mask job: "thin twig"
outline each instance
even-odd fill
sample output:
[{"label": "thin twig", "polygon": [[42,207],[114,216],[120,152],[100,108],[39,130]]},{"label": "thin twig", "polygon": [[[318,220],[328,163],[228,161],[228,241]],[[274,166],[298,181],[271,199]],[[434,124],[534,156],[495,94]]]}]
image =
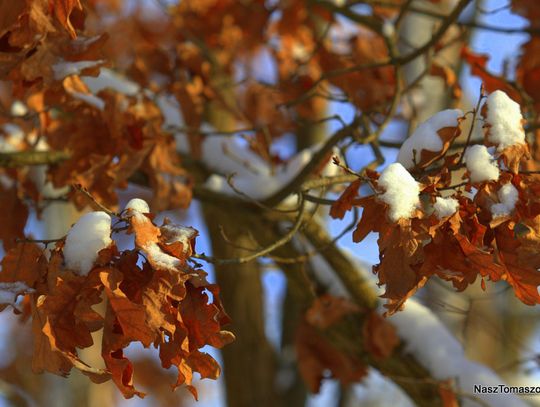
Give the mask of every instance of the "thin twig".
[{"label": "thin twig", "polygon": [[305,200],[303,195],[299,195],[300,203],[300,209],[297,217],[290,231],[277,241],[263,249],[251,255],[243,257],[222,259],[216,258],[202,254],[196,254],[191,257],[206,261],[210,263],[221,265],[232,264],[241,264],[250,262],[266,255],[289,242],[300,228],[304,221],[305,205]]},{"label": "thin twig", "polygon": [[476,105],[474,109],[473,108],[471,124],[465,144],[463,148],[463,151],[457,164],[460,165],[463,161],[467,147],[468,147],[473,133],[476,121],[476,118],[479,111],[482,100],[486,97],[484,91],[484,86],[482,83],[480,89],[480,94]]},{"label": "thin twig", "polygon": [[99,208],[110,216],[121,218],[121,214],[120,214],[116,212],[112,211],[96,200],[94,196],[85,188],[80,184],[73,184],[73,188],[82,193],[92,201]]}]

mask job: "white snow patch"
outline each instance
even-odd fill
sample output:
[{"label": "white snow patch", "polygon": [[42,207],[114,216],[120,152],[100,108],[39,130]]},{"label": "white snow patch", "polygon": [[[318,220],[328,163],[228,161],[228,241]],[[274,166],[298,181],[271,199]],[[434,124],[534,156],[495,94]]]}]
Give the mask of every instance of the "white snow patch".
[{"label": "white snow patch", "polygon": [[354,397],[346,403],[346,407],[378,407],[382,406],[405,407],[415,407],[414,403],[404,391],[394,382],[391,379],[384,376],[378,371],[372,368],[368,368],[368,375],[364,378],[360,384],[354,384],[352,387]]},{"label": "white snow patch", "polygon": [[24,103],[19,100],[15,100],[11,106],[10,112],[12,116],[19,117],[25,116],[28,112],[28,109]]},{"label": "white snow patch", "polygon": [[[179,259],[164,252],[156,242],[148,240],[140,247],[141,251],[145,254],[152,266],[159,269],[178,271],[182,264],[182,263]],[[137,203],[134,208],[125,208],[127,209],[131,209],[129,215],[133,216],[138,222],[142,223],[151,222],[147,217],[136,208],[144,209],[143,204],[141,203]]]},{"label": "white snow patch", "polygon": [[34,290],[26,285],[25,283],[18,281],[19,282],[0,283],[0,304],[9,304],[14,305],[16,301],[18,295],[33,292]]},{"label": "white snow patch", "polygon": [[[55,188],[52,182],[47,179],[47,175],[48,165],[37,165],[31,167],[29,170],[29,176],[36,186],[41,195],[46,198],[57,198],[65,195],[69,192],[70,188],[68,185],[61,188]],[[35,148],[38,151],[48,151],[50,148],[48,144],[44,138],[40,138]],[[32,143],[35,140],[31,140]]]},{"label": "white snow patch", "polygon": [[[503,380],[489,368],[467,359],[462,346],[446,327],[430,309],[411,298],[406,302],[404,310],[389,317],[389,321],[396,327],[398,335],[405,343],[405,352],[411,353],[432,375],[437,380],[455,379],[458,390],[466,393],[473,394],[473,384],[492,385],[504,384]],[[492,407],[504,407],[508,406],[527,407],[526,403],[518,396],[509,394],[477,394],[476,396],[485,401]],[[351,250],[345,250],[345,254],[356,264],[355,271],[361,274],[363,279],[380,295],[384,290],[377,286],[377,279],[357,256]],[[463,397],[462,402],[463,407],[477,407],[479,403]],[[377,403],[378,398],[368,397],[374,402],[374,406],[385,405],[408,406],[404,399],[404,404],[382,403]],[[351,298],[341,284],[333,294]],[[364,390],[361,385],[355,385],[355,392],[376,391],[370,386]],[[387,397],[393,398],[391,386],[387,388]],[[324,261],[318,261],[319,268],[325,269]],[[382,302],[379,307],[380,313],[385,311]],[[358,394],[361,401],[365,396]]]},{"label": "white snow patch", "polygon": [[185,127],[185,123],[179,103],[173,95],[165,93],[162,93],[156,97],[156,103],[159,108],[160,109],[164,119],[163,125],[163,129],[168,132],[173,132],[176,143],[176,150],[181,153],[188,154],[190,153],[190,145],[186,134],[178,129]]},{"label": "white snow patch", "polygon": [[[238,137],[230,136],[210,136],[206,138],[202,144],[202,156],[205,164],[211,168],[215,172],[226,175],[233,174],[251,176],[249,175],[271,176],[271,170],[268,164],[258,155],[249,149],[244,140]],[[203,131],[213,131],[210,129],[203,129]]]},{"label": "white snow patch", "polygon": [[481,145],[475,145],[466,149],[464,158],[467,168],[470,174],[470,181],[474,183],[487,181],[498,180],[499,176],[499,169],[497,164],[493,157],[485,146]]},{"label": "white snow patch", "polygon": [[61,80],[68,76],[74,75],[78,75],[85,69],[95,67],[101,65],[106,61],[102,60],[95,61],[80,61],[76,62],[66,61],[62,61],[57,63],[52,66],[53,73],[56,80]]},{"label": "white snow patch", "polygon": [[517,190],[512,183],[507,183],[501,187],[497,193],[500,203],[492,204],[491,211],[493,217],[497,217],[510,215],[514,209],[517,202],[519,198],[519,194]]},{"label": "white snow patch", "polygon": [[12,123],[6,123],[1,126],[2,130],[6,135],[4,136],[0,136],[0,151],[5,153],[10,152],[15,152],[21,150],[23,146],[25,134],[23,130],[17,125]]},{"label": "white snow patch", "polygon": [[[336,275],[335,271],[331,268],[323,257],[319,253],[310,259],[311,268],[315,277],[317,282],[323,287],[328,294],[338,297],[351,298],[348,290],[341,279]],[[310,250],[313,250],[313,246],[309,245]],[[356,272],[356,270],[351,270],[351,272]]]},{"label": "white snow patch", "polygon": [[450,197],[444,198],[440,197],[436,197],[436,201],[433,206],[436,215],[438,219],[440,219],[451,216],[458,210],[459,206],[459,202],[454,198]]},{"label": "white snow patch", "polygon": [[96,77],[83,76],[81,78],[91,91],[95,94],[105,89],[109,89],[129,96],[133,96],[140,92],[140,86],[134,82],[128,80],[122,77],[111,70],[106,68],[102,68],[99,75]]},{"label": "white snow patch", "polygon": [[378,196],[381,200],[389,205],[389,217],[394,223],[401,218],[410,218],[416,208],[419,204],[419,197],[420,189],[418,183],[400,163],[393,163],[384,169],[378,181],[378,185],[386,191]]},{"label": "white snow patch", "polygon": [[67,268],[80,275],[87,275],[97,258],[99,251],[109,246],[112,242],[110,237],[111,229],[111,218],[107,213],[100,211],[86,213],[69,230],[63,252]]},{"label": "white snow patch", "polygon": [[[320,144],[301,151],[286,162],[273,168],[264,160],[248,148],[239,137],[208,137],[203,144],[203,162],[216,173],[207,179],[205,186],[214,191],[230,195],[238,195],[235,189],[255,199],[265,199],[278,191],[294,179],[298,174],[311,160],[320,147]],[[322,170],[322,176],[331,176],[337,174],[339,169],[330,160]],[[227,175],[235,174],[232,180],[234,187],[233,189],[227,181]],[[332,155],[339,155],[339,151],[335,148]]]},{"label": "white snow patch", "polygon": [[525,134],[522,123],[523,119],[519,104],[514,101],[503,91],[497,90],[489,95],[486,101],[487,107],[487,113],[486,122],[490,125],[488,139],[491,142],[498,145],[497,150],[501,151],[509,146],[517,144],[523,144],[525,141]]},{"label": "white snow patch", "polygon": [[[173,270],[177,271],[181,265],[181,261],[175,257],[171,256],[166,253],[162,251],[158,244],[154,242],[148,242],[142,249],[144,253],[148,256],[149,260],[151,259],[152,263],[156,268],[160,269],[169,270]],[[145,216],[140,214],[136,214],[136,216]]]},{"label": "white snow patch", "polygon": [[150,209],[148,204],[145,200],[137,198],[134,198],[129,201],[125,206],[125,210],[131,209],[134,211],[141,213],[150,213]]},{"label": "white snow patch", "polygon": [[80,100],[102,111],[105,109],[105,101],[97,96],[94,95],[81,92],[73,91],[69,91],[69,94],[75,98]]},{"label": "white snow patch", "polygon": [[457,127],[459,123],[459,118],[463,116],[463,112],[458,109],[448,109],[437,113],[427,120],[419,125],[413,133],[403,144],[400,150],[396,161],[400,163],[406,168],[412,168],[414,165],[415,150],[416,152],[416,161],[419,162],[421,155],[421,151],[424,150],[435,152],[441,151],[443,147],[443,142],[437,132],[443,128],[452,127]]},{"label": "white snow patch", "polygon": [[183,247],[183,253],[189,253],[191,244],[190,242],[198,233],[196,229],[189,227],[171,224],[165,224],[160,227],[161,233],[164,239],[164,243],[168,244],[172,244],[178,242],[182,243]]},{"label": "white snow patch", "polygon": [[[455,378],[458,387],[462,392],[473,393],[473,384],[492,385],[504,384],[503,380],[492,371],[483,365],[468,360],[465,356],[462,346],[448,330],[428,308],[420,304],[413,299],[409,299],[406,304],[404,310],[393,315],[388,319],[397,329],[398,334],[405,342],[406,346],[405,351],[413,354],[416,358],[431,374],[435,379],[442,380]],[[517,396],[509,394],[477,394],[476,396],[487,402],[492,407],[502,407],[511,406],[524,407],[528,405]],[[475,401],[464,399],[463,406],[476,406]]]},{"label": "white snow patch", "polygon": [[391,21],[387,20],[385,20],[382,27],[382,32],[385,37],[390,38],[394,36],[395,34],[395,26]]}]

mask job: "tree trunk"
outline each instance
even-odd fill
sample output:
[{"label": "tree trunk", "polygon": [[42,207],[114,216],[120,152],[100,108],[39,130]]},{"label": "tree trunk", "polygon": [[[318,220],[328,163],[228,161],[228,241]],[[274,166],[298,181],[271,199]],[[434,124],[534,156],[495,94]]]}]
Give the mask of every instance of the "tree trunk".
[{"label": "tree trunk", "polygon": [[[226,310],[233,320],[230,330],[236,335],[236,341],[222,349],[227,403],[228,407],[271,407],[279,405],[275,386],[276,356],[266,336],[263,303],[263,289],[261,279],[261,270],[256,260],[245,264],[223,265],[215,265],[216,279],[221,288],[221,297]],[[212,254],[218,258],[233,258],[252,253],[240,247],[257,247],[249,234],[252,229],[248,223],[253,216],[227,207],[227,211],[220,207],[205,203],[203,210],[212,244]],[[229,242],[224,241],[220,231],[221,224]]]}]

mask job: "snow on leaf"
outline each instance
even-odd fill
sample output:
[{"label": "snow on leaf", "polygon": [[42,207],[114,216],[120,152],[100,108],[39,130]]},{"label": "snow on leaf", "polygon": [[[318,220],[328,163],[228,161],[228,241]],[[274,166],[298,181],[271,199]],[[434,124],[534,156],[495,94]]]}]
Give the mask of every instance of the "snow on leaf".
[{"label": "snow on leaf", "polygon": [[194,240],[198,233],[194,228],[173,224],[167,219],[165,219],[163,224],[160,228],[161,235],[160,236],[161,240],[160,247],[167,253],[180,259],[189,257],[193,254],[194,248]]},{"label": "snow on leaf", "polygon": [[193,239],[197,236],[197,231],[193,228],[174,225],[165,220],[162,226],[158,227],[145,215],[136,209],[144,207],[138,204],[136,208],[127,208],[127,215],[129,219],[131,227],[131,231],[135,234],[135,246],[143,252],[152,266],[157,269],[174,270],[181,271],[187,258],[191,256],[193,252]]},{"label": "snow on leaf", "polygon": [[424,168],[444,155],[454,140],[461,134],[461,130],[459,126],[463,116],[463,112],[458,109],[448,109],[437,113],[424,122],[420,124],[410,137],[404,142],[399,151],[397,162],[401,163],[405,168],[409,169],[415,167]]},{"label": "snow on leaf", "polygon": [[151,211],[147,202],[139,198],[133,198],[126,204],[125,209],[125,210],[129,209],[142,213],[148,213]]},{"label": "snow on leaf", "polygon": [[459,202],[454,198],[450,197],[444,198],[440,197],[436,197],[436,200],[433,206],[434,207],[434,211],[438,219],[446,218],[454,214],[459,208]]},{"label": "snow on leaf", "polygon": [[412,217],[415,210],[419,204],[419,197],[420,189],[419,185],[406,169],[399,163],[393,163],[383,170],[377,184],[385,191],[379,195],[379,199],[388,204],[389,208],[388,215],[391,221],[396,222],[402,218],[408,218]]},{"label": "snow on leaf", "polygon": [[[81,75],[87,71],[94,70],[104,65],[105,61],[103,60],[94,60],[73,62],[69,61],[60,60],[51,66],[54,77],[54,79],[59,80],[63,80],[70,76],[77,75]],[[79,94],[83,92],[79,92]]]},{"label": "snow on leaf", "polygon": [[7,304],[14,305],[18,296],[33,292],[34,290],[26,285],[25,283],[18,281],[16,282],[4,283],[0,283],[0,305]]},{"label": "snow on leaf", "polygon": [[113,244],[110,237],[111,231],[111,218],[107,213],[100,211],[86,213],[72,226],[67,235],[63,252],[67,267],[79,275],[87,275],[94,265],[94,263],[98,257],[98,252]]},{"label": "snow on leaf", "polygon": [[470,181],[474,183],[499,180],[499,169],[494,159],[485,146],[481,145],[475,145],[468,148],[465,152],[464,158],[470,177]]},{"label": "snow on leaf", "polygon": [[487,138],[489,142],[497,146],[498,151],[502,151],[509,146],[525,143],[525,134],[523,126],[523,117],[521,113],[520,105],[513,100],[503,91],[497,90],[489,95],[486,100],[485,109],[483,109],[483,113],[488,129],[487,134]]},{"label": "snow on leaf", "polygon": [[491,206],[491,212],[494,218],[496,217],[507,216],[511,214],[514,210],[519,198],[519,193],[517,189],[511,183],[507,183],[502,186],[497,193],[500,202],[495,204]]}]

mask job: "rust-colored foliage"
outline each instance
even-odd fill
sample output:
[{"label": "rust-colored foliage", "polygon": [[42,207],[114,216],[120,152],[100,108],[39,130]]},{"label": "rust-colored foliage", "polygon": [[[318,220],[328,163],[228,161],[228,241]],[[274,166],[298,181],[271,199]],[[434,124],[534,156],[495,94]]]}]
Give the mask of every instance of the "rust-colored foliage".
[{"label": "rust-colored foliage", "polygon": [[[159,228],[145,215],[137,213],[130,218],[136,238],[136,245],[141,251],[129,250],[119,253],[114,246],[102,249],[89,275],[80,275],[63,267],[63,244],[59,243],[48,260],[36,244],[20,244],[8,252],[2,263],[0,283],[22,282],[28,287],[13,294],[28,295],[31,305],[34,346],[32,369],[36,372],[46,371],[64,376],[74,367],[98,384],[111,378],[125,397],[145,396],[134,387],[132,362],[124,356],[124,349],[133,342],[139,342],[145,347],[153,346],[158,348],[162,365],[166,368],[175,366],[179,372],[174,387],[184,385],[197,397],[196,388],[192,385],[193,373],[197,372],[204,378],[216,379],[220,373],[220,366],[207,354],[199,350],[207,344],[219,348],[235,339],[231,333],[221,328],[230,321],[219,300],[219,288],[207,282],[205,272],[188,266],[187,261],[192,252],[196,231],[189,229],[183,244],[179,241],[169,244],[179,229],[168,223]],[[91,332],[103,329],[102,355],[107,369],[94,369],[79,358],[77,350],[93,346]],[[151,246],[154,256],[168,256],[173,261],[166,266],[149,255],[147,261],[140,262],[138,256]],[[101,315],[91,308],[105,300],[107,304],[105,314]],[[155,243],[160,239],[160,247]]]},{"label": "rust-colored foliage", "polygon": [[[387,218],[388,205],[377,196],[381,191],[377,183],[379,174],[367,172],[376,194],[357,199],[358,181],[352,183],[332,206],[330,213],[334,218],[342,218],[345,212],[355,206],[363,208],[362,216],[353,234],[353,241],[360,242],[371,232],[377,232],[380,262],[372,269],[378,276],[380,285],[384,285],[386,290],[382,297],[387,299],[388,315],[398,311],[407,299],[435,275],[452,283],[456,289],[463,290],[481,276],[484,287],[484,279],[495,281],[505,280],[514,290],[516,297],[528,305],[540,304],[537,288],[540,283],[537,271],[540,265],[534,246],[538,244],[538,218],[539,214],[538,197],[532,192],[540,189],[540,180],[537,174],[520,173],[521,166],[529,157],[529,146],[525,143],[508,146],[499,152],[498,159],[506,168],[496,181],[482,183],[473,198],[460,191],[456,194],[457,210],[454,214],[441,218],[417,208],[410,218],[402,218],[395,222]],[[437,175],[420,173],[420,186],[429,202],[434,202],[439,194],[438,190],[447,188],[451,182],[443,165]],[[491,208],[499,203],[498,191],[506,185],[516,190],[516,205],[512,212],[498,216],[492,215]],[[492,127],[487,123],[484,127],[487,141]],[[482,115],[487,118],[487,109],[482,109]],[[516,131],[523,131],[519,122]],[[446,139],[439,133],[444,145]],[[468,189],[473,184],[468,180]],[[454,138],[449,138],[449,145]]]},{"label": "rust-colored foliage", "polygon": [[[246,206],[255,241],[264,230],[276,238],[297,214],[292,232],[259,253],[275,256],[278,266],[309,261],[311,250],[290,261],[272,250],[295,251],[298,243],[321,237],[311,230],[323,208],[306,217],[309,204],[329,204],[326,192],[340,191],[336,185],[350,182],[329,210],[330,217],[342,220],[351,209],[362,213],[351,238],[361,243],[370,233],[378,233],[379,263],[372,268],[385,292],[387,314],[395,313],[431,278],[442,278],[460,292],[480,278],[483,289],[488,281],[506,281],[523,304],[539,304],[540,180],[540,131],[536,130],[533,144],[524,132],[538,127],[533,110],[540,104],[540,42],[535,34],[523,46],[512,82],[488,69],[489,55],[479,54],[461,42],[470,24],[461,18],[466,3],[457,1],[457,13],[434,14],[433,39],[415,49],[400,27],[407,15],[424,13],[409,1],[363,2],[342,1],[186,0],[154,3],[154,14],[142,7],[126,12],[123,0],[22,0],[0,2],[0,238],[5,255],[0,273],[0,288],[7,301],[23,321],[30,320],[33,339],[32,370],[66,376],[75,367],[97,384],[111,379],[126,398],[145,395],[137,387],[135,366],[125,351],[133,342],[156,348],[161,367],[177,371],[171,387],[184,386],[197,398],[193,375],[216,380],[222,368],[203,349],[206,345],[221,348],[235,339],[224,327],[230,320],[220,300],[220,287],[208,281],[197,259],[224,265],[250,263],[243,258],[215,259],[195,252],[196,229],[154,220],[159,211],[187,209],[194,198],[236,215]],[[513,130],[525,140],[501,147],[492,140],[496,125],[488,122],[488,107],[460,114],[456,124],[431,129],[441,143],[415,152],[409,174],[420,190],[418,203],[408,216],[392,221],[376,167],[384,157],[380,146],[397,147],[386,136],[398,121],[415,121],[416,110],[432,102],[416,100],[425,77],[438,77],[450,91],[453,105],[463,104],[458,72],[442,52],[458,43],[458,52],[489,93],[502,90],[518,103],[530,123],[519,122]],[[350,289],[351,300],[318,293],[305,283],[298,296],[302,309],[295,339],[299,370],[311,392],[317,392],[327,371],[345,385],[362,380],[367,373],[366,360],[378,362],[395,355],[400,341],[392,324],[367,306],[361,288]],[[28,233],[30,215],[41,216],[52,201],[67,201],[82,211],[93,205],[114,225],[100,239],[103,244],[84,271],[69,254],[69,235],[40,245]],[[499,176],[486,181],[471,182],[462,144],[490,146]],[[329,165],[331,156],[340,150],[346,163],[354,146],[369,146],[376,160],[359,173]],[[151,212],[129,207],[119,213],[119,191],[135,185],[148,188]],[[105,368],[94,368],[81,359],[80,350],[94,346],[92,333],[102,331],[101,354]],[[534,0],[512,0],[511,9],[529,20],[534,34],[540,15]],[[455,212],[438,217],[434,205],[447,194],[455,199]],[[445,407],[457,405],[456,396],[445,381],[437,389]],[[468,117],[484,129],[484,140],[473,140],[463,126]],[[336,102],[354,110],[350,123],[329,113]],[[110,234],[131,234],[134,246],[120,252]],[[503,206],[503,189],[512,191],[515,202],[496,216],[491,208]],[[233,254],[252,249],[233,241],[222,231]],[[267,196],[244,193],[253,183],[272,192]],[[418,78],[407,78],[412,63],[426,64]],[[331,122],[341,127],[334,135],[323,137]],[[290,208],[288,198],[297,193],[301,204]],[[312,247],[318,256],[334,246]],[[294,148],[310,147],[291,158],[287,157]],[[233,189],[234,174],[246,176]],[[305,274],[318,287],[324,286],[314,275]],[[359,192],[362,185],[373,189],[369,196]],[[336,264],[348,264],[343,257]]]},{"label": "rust-colored foliage", "polygon": [[299,323],[296,333],[296,348],[300,373],[311,392],[318,392],[325,370],[329,370],[334,378],[338,379],[343,384],[352,383],[359,380],[367,374],[367,368],[357,358],[349,356],[339,350],[325,334],[325,330],[333,325],[338,324],[348,315],[360,312],[357,307],[346,300],[328,296],[324,296],[315,300],[311,308],[307,311],[304,319]]}]

